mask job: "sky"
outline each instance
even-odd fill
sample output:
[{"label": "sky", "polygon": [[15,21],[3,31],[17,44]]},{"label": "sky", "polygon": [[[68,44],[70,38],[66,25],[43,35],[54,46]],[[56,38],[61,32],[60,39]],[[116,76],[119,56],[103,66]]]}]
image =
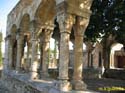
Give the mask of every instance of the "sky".
[{"label": "sky", "polygon": [[[4,38],[6,35],[6,26],[7,16],[9,13],[19,1],[20,0],[0,0],[0,31],[2,31],[3,35]],[[4,42],[3,40],[3,44],[2,49],[3,47],[2,52],[4,52]]]}]

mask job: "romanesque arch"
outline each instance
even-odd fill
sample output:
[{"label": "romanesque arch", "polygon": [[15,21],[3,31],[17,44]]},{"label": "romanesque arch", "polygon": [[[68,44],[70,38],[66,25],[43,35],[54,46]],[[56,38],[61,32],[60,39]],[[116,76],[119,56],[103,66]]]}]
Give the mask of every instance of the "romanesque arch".
[{"label": "romanesque arch", "polygon": [[[40,4],[37,10],[36,11],[34,18],[35,19],[33,23],[32,22],[32,26],[34,26],[35,27],[34,32],[32,29],[32,35],[34,36],[31,38],[37,40],[35,41],[37,42],[33,41],[34,42],[34,46],[33,44],[32,47],[36,46],[38,48],[41,48],[39,49],[34,50],[36,54],[35,55],[33,54],[32,53],[32,57],[33,55],[36,56],[36,59],[33,59],[32,60],[32,64],[34,64],[35,60],[36,60],[39,62],[35,64],[38,64],[42,67],[38,67],[40,68],[40,77],[48,77],[48,59],[49,53],[48,55],[50,43],[50,39],[52,36],[52,34],[54,29],[54,25],[55,9],[55,1],[53,0],[43,0]],[[37,54],[38,51],[36,50],[40,50],[40,59],[38,59],[36,53]],[[38,69],[37,65],[36,67],[31,67],[31,70],[33,70],[37,71],[37,67]],[[36,76],[35,76],[31,78],[36,78]],[[31,73],[32,75],[34,74],[32,73]],[[39,44],[39,47],[38,46]],[[34,68],[36,69],[33,69]]]},{"label": "romanesque arch", "polygon": [[24,69],[28,67],[24,67],[24,63],[26,65],[25,63],[27,63],[25,62],[29,60],[27,60],[28,56],[28,52],[30,51],[28,51],[30,47],[30,41],[29,43],[30,35],[30,27],[29,29],[30,21],[30,16],[28,14],[24,14],[21,20],[20,24],[19,28],[20,27],[17,32],[17,49],[18,47],[17,52],[17,65],[16,63],[17,67],[16,65],[17,69]]},{"label": "romanesque arch", "polygon": [[11,38],[10,49],[10,54],[9,52],[10,58],[10,68],[15,69],[16,65],[16,61],[17,47],[17,40],[16,40],[17,26],[14,24],[13,23],[11,30],[11,36],[10,34]]},{"label": "romanesque arch", "polygon": [[40,4],[37,10],[36,11],[35,15],[35,19],[39,24],[43,25],[47,24],[51,24],[54,23],[54,18],[56,14],[56,9],[55,11],[56,7],[55,8],[56,4],[55,0],[43,0]]},{"label": "romanesque arch", "polygon": [[21,32],[23,32],[24,33],[29,31],[30,18],[29,14],[24,14],[21,20],[20,24],[19,28],[20,27]]}]

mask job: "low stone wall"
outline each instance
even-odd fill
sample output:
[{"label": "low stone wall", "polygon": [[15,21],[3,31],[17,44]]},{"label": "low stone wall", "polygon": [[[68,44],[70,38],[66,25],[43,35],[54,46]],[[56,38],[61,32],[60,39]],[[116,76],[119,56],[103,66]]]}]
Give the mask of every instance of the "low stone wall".
[{"label": "low stone wall", "polygon": [[16,73],[9,72],[7,75],[7,73],[2,77],[3,83],[11,92],[12,90],[12,93],[49,93],[50,88],[52,88],[53,84],[52,80],[44,80],[30,81],[28,77],[28,76],[20,74],[16,74]]},{"label": "low stone wall", "polygon": [[92,79],[97,78],[101,78],[103,73],[102,68],[87,68],[83,70],[83,77],[86,79]]},{"label": "low stone wall", "polygon": [[4,71],[2,78],[2,82],[4,86],[8,88],[11,92],[9,93],[97,93],[99,92],[89,91],[90,90],[80,91],[75,90],[67,91],[68,92],[61,91],[56,88],[55,87],[55,83],[56,81],[48,79],[47,81],[47,79],[43,80],[42,78],[42,80],[38,80],[30,81],[28,76],[26,75],[28,74],[18,74],[14,72],[7,72],[5,73]]},{"label": "low stone wall", "polygon": [[107,69],[106,71],[105,69],[104,76],[104,77],[109,78],[120,79],[125,80],[125,69]]}]

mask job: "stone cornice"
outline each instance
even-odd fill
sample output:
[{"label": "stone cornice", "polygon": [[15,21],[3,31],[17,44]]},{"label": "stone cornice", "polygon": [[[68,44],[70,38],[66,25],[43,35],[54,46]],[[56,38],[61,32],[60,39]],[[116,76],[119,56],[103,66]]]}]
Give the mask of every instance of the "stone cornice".
[{"label": "stone cornice", "polygon": [[[92,0],[88,0],[84,1],[85,0],[81,1],[80,0],[80,4],[77,4],[64,1],[60,3],[56,6],[57,14],[57,15],[61,15],[62,13],[66,13],[73,14],[74,15],[83,17],[88,19],[89,18],[90,18],[91,13],[92,13],[90,9],[92,2]],[[75,2],[74,0],[73,2]]]}]

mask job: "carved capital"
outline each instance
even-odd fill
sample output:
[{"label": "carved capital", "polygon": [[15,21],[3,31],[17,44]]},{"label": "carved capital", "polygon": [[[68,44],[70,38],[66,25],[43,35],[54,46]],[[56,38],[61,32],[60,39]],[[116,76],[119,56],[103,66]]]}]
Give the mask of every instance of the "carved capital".
[{"label": "carved capital", "polygon": [[17,30],[16,37],[17,41],[18,39],[23,38],[24,35],[20,28]]},{"label": "carved capital", "polygon": [[46,30],[48,33],[53,31],[55,26],[52,22],[46,22],[45,24],[41,24],[41,25],[37,32],[37,36],[39,37],[39,35],[43,32],[41,31]]},{"label": "carved capital", "polygon": [[77,16],[76,19],[75,25],[74,26],[75,36],[83,36],[86,29],[88,25],[89,21],[90,20],[82,17]]},{"label": "carved capital", "polygon": [[74,22],[74,16],[69,14],[65,14],[64,12],[64,14],[57,16],[57,20],[59,24],[60,32],[63,33],[61,32],[71,33],[72,26]]},{"label": "carved capital", "polygon": [[51,24],[47,23],[44,25],[44,27],[45,29],[51,31],[53,31],[55,26],[54,24],[50,23]]},{"label": "carved capital", "polygon": [[50,29],[45,29],[45,31],[44,42],[47,43],[49,42],[52,35],[52,30]]}]

